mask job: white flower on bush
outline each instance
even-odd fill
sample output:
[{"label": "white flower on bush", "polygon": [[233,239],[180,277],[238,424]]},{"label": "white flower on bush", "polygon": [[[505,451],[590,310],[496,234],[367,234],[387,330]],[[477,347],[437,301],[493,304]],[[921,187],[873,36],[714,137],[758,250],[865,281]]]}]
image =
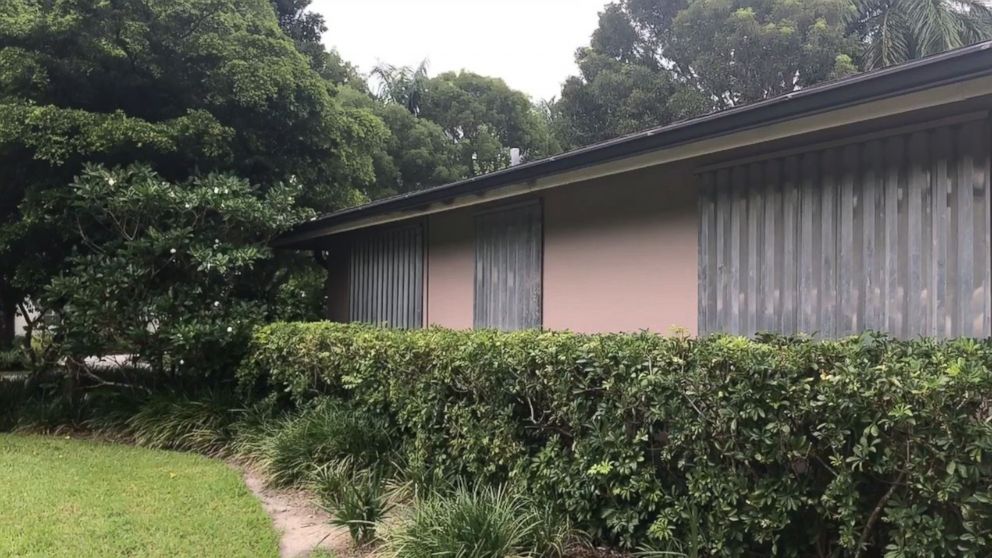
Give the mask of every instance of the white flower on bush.
[{"label": "white flower on bush", "polygon": [[220,302],[219,301],[215,301],[214,303],[214,307],[218,307],[220,306]]},{"label": "white flower on bush", "polygon": [[116,180],[112,177],[108,177],[107,181],[110,186],[114,186],[116,184]]},{"label": "white flower on bush", "polygon": [[233,331],[233,327],[228,327],[227,330],[228,333],[232,333]]},{"label": "white flower on bush", "polygon": [[173,249],[170,249],[170,254],[174,254],[173,255],[177,253],[177,250],[175,248],[171,248]]}]

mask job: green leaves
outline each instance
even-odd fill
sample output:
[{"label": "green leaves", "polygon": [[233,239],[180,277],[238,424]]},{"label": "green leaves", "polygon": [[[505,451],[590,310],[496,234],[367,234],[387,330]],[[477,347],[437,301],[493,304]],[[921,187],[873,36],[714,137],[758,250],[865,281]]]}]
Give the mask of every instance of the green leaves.
[{"label": "green leaves", "polygon": [[239,373],[242,384],[287,391],[301,405],[317,394],[334,394],[370,414],[389,417],[405,438],[406,460],[425,478],[465,477],[471,482],[512,482],[569,517],[598,540],[711,556],[814,556],[825,547],[851,556],[860,548],[893,556],[985,556],[992,547],[992,419],[992,342],[970,340],[897,342],[874,334],[829,343],[772,337],[757,341],[725,336],[694,340],[641,334],[592,336],[552,332],[457,332],[444,330],[396,331],[355,325],[287,323],[259,328]]},{"label": "green leaves", "polygon": [[851,22],[852,27],[859,35],[864,45],[864,68],[874,69],[941,52],[985,40],[992,36],[992,12],[987,3],[977,0],[950,1],[946,0],[857,0],[855,4],[857,11]]},{"label": "green leaves", "polygon": [[143,165],[111,170],[89,165],[65,194],[54,198],[48,218],[80,230],[80,240],[66,261],[66,271],[51,281],[39,299],[46,307],[62,309],[48,324],[58,336],[57,356],[70,358],[126,352],[137,355],[140,361],[159,371],[221,375],[235,364],[251,329],[268,316],[276,295],[280,264],[276,263],[267,244],[275,235],[314,213],[294,206],[300,189],[291,185],[273,187],[264,192],[241,180],[224,175],[211,175],[174,184]]}]

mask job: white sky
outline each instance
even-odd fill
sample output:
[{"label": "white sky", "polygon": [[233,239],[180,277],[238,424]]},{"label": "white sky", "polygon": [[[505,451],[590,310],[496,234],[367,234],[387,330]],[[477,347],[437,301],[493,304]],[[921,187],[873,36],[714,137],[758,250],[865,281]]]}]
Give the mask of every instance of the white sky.
[{"label": "white sky", "polygon": [[485,75],[502,78],[512,87],[531,95],[534,101],[559,96],[561,83],[569,76],[578,72],[573,60],[576,49],[587,44],[598,22],[598,14],[609,0],[314,0],[310,8],[324,15],[329,29],[324,36],[325,45],[337,48],[343,57],[367,73],[380,62],[401,66],[413,66],[428,58],[431,76],[449,70],[467,69]]}]

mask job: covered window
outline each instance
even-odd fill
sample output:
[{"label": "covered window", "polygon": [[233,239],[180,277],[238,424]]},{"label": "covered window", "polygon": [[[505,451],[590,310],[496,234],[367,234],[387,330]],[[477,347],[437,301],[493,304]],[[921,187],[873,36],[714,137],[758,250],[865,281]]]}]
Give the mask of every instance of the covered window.
[{"label": "covered window", "polygon": [[423,325],[423,314],[424,254],[422,225],[407,226],[364,233],[353,242],[350,254],[349,301],[350,321],[377,324],[399,328],[417,328]]},{"label": "covered window", "polygon": [[817,334],[825,338],[877,329],[906,339],[918,336],[989,336],[990,332],[990,275],[989,124],[985,114],[964,116],[922,127],[809,148],[707,170],[701,173],[699,268],[699,332],[725,332],[750,335],[760,331]]},{"label": "covered window", "polygon": [[533,202],[485,212],[476,217],[474,324],[476,328],[493,328],[503,330],[512,330],[541,327],[542,321],[542,209],[540,203]]}]

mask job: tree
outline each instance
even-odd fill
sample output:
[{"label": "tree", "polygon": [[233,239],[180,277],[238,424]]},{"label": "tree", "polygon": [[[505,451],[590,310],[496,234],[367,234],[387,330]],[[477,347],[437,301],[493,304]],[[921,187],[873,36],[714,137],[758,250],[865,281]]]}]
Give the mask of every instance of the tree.
[{"label": "tree", "polygon": [[519,148],[524,159],[536,159],[558,152],[560,148],[548,129],[546,121],[525,94],[512,89],[502,80],[465,71],[444,73],[430,79],[420,103],[419,116],[436,123],[460,146],[462,163],[474,174],[494,171],[509,165],[509,148]]},{"label": "tree", "polygon": [[581,75],[568,79],[553,112],[556,132],[563,143],[573,147],[694,116],[707,111],[735,106],[789,91],[854,71],[851,60],[856,43],[845,35],[846,0],[812,0],[804,3],[781,0],[694,0],[659,2],[652,0],[627,0],[609,5],[600,15],[600,21],[588,47],[576,53]]},{"label": "tree", "polygon": [[39,218],[55,210],[61,194],[88,162],[111,166],[143,162],[166,181],[179,183],[208,173],[229,172],[263,188],[293,179],[305,186],[299,196],[301,205],[323,211],[361,200],[360,188],[373,180],[372,153],[384,136],[382,125],[369,111],[343,107],[277,24],[271,5],[263,0],[185,0],[178,2],[81,0],[56,4],[39,0],[0,0],[0,255],[0,306],[7,315],[12,304],[26,296],[38,301],[43,287],[64,269],[86,235],[70,223]]},{"label": "tree", "polygon": [[459,146],[451,140],[442,128],[434,122],[417,116],[409,110],[407,106],[390,100],[379,100],[349,87],[342,87],[337,90],[343,105],[370,110],[381,120],[388,130],[387,138],[373,155],[376,180],[364,191],[369,198],[376,199],[396,194],[412,192],[462,179],[468,176],[468,168],[461,163]]},{"label": "tree", "polygon": [[992,11],[987,3],[981,0],[855,0],[856,13],[851,23],[852,30],[863,42],[864,46],[862,66],[866,69],[874,69],[941,52],[988,39],[992,36]]},{"label": "tree", "polygon": [[380,101],[395,103],[403,107],[415,116],[420,114],[422,101],[429,87],[430,79],[428,71],[428,64],[425,59],[416,67],[401,67],[388,64],[381,64],[372,70],[372,77],[378,80],[379,84],[377,96]]},{"label": "tree", "polygon": [[325,79],[337,85],[346,84],[356,88],[364,88],[364,79],[353,65],[344,60],[336,50],[325,48],[321,41],[322,36],[327,30],[326,22],[321,14],[308,10],[313,0],[270,0],[277,15],[280,28],[295,42],[297,49],[309,59],[311,67]]},{"label": "tree", "polygon": [[82,357],[126,351],[136,362],[173,374],[190,372],[222,379],[237,363],[253,327],[272,317],[288,270],[274,259],[268,245],[274,236],[315,213],[295,204],[303,189],[293,182],[262,189],[230,175],[210,174],[172,183],[142,164],[114,170],[88,165],[70,187],[55,191],[59,211],[47,211],[38,218],[86,231],[66,261],[65,271],[51,280],[40,296],[45,307],[55,309],[58,353],[72,370],[87,374]]},{"label": "tree", "polygon": [[850,6],[847,0],[810,0],[802,2],[783,0],[698,0],[690,3],[676,15],[667,34],[668,39],[653,55],[660,60],[671,60],[673,70],[683,79],[714,100],[716,108],[726,108],[754,102],[854,72],[852,61],[855,44],[845,33],[845,17]]},{"label": "tree", "polygon": [[[372,77],[378,84],[373,111],[386,123],[391,137],[376,158],[377,185],[373,197],[417,190],[500,169],[508,165],[510,148],[520,148],[524,158],[534,159],[558,152],[559,148],[551,133],[548,119],[523,93],[511,89],[501,80],[467,72],[451,72],[430,77],[426,61],[415,67],[400,67],[384,64],[374,69]],[[364,102],[342,90],[341,97],[364,107]]]},{"label": "tree", "polygon": [[573,148],[588,145],[696,115],[711,109],[711,102],[703,94],[679,81],[672,73],[638,63],[626,63],[590,48],[581,50],[577,58],[581,75],[568,78],[563,86],[561,98],[550,105],[551,126],[557,139],[564,147]]}]

